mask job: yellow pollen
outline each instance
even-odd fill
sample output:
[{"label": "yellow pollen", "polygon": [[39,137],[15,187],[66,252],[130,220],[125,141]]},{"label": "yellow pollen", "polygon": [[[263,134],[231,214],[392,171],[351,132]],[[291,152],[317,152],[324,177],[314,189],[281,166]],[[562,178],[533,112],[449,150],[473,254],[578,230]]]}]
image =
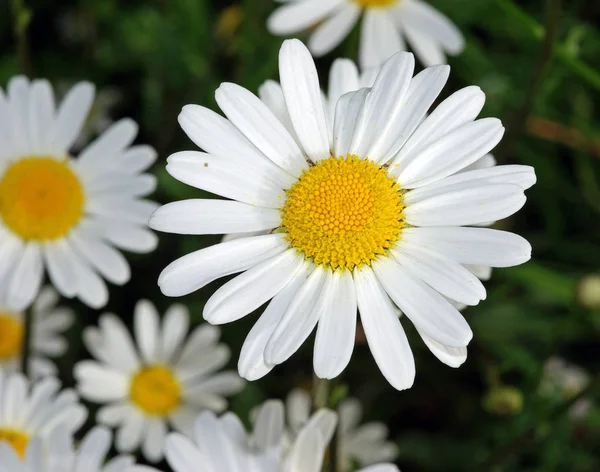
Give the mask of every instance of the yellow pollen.
[{"label": "yellow pollen", "polygon": [[23,340],[23,326],[21,321],[10,314],[0,312],[0,361],[5,361],[11,359],[20,354]]},{"label": "yellow pollen", "polygon": [[167,415],[180,405],[181,397],[181,386],[179,382],[168,367],[158,365],[143,367],[133,378],[130,389],[130,395],[131,401],[143,411],[150,415],[163,416]]},{"label": "yellow pollen", "polygon": [[29,436],[17,430],[10,429],[0,428],[0,442],[4,441],[9,443],[13,448],[16,452],[20,458],[24,458],[26,450],[29,440]]},{"label": "yellow pollen", "polygon": [[400,0],[355,0],[359,5],[366,8],[371,7],[383,7],[390,6],[398,2]]},{"label": "yellow pollen", "polygon": [[352,269],[372,262],[377,255],[383,255],[400,237],[402,229],[405,225],[403,213],[404,205],[400,186],[389,176],[384,168],[368,160],[351,155],[344,158],[333,157],[322,161],[303,173],[299,179],[286,193],[287,199],[282,209],[282,227],[288,234],[288,239],[291,245],[319,265],[328,265],[333,268]]},{"label": "yellow pollen", "polygon": [[77,224],[83,215],[84,205],[84,196],[83,189],[78,177],[71,169],[67,161],[61,161],[48,157],[28,157],[9,166],[0,180],[0,215],[4,223],[11,231],[25,240],[40,241],[54,240],[63,237]]}]

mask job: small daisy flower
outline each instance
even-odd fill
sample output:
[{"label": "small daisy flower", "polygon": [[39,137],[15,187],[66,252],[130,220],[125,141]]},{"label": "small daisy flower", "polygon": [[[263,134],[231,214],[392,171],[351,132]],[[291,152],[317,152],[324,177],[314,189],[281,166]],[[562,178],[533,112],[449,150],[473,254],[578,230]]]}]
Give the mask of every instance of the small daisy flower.
[{"label": "small daisy flower", "polygon": [[[248,434],[239,418],[232,413],[228,413],[219,418],[209,412],[201,414],[196,421],[193,436],[189,438],[178,434],[172,434],[167,440],[166,454],[168,462],[175,472],[195,472],[199,470],[208,470],[214,472],[319,472],[323,469],[326,447],[331,439],[336,422],[336,414],[326,409],[317,411],[299,432],[291,445],[287,445],[285,439],[283,403],[271,399],[260,408],[252,433]],[[373,468],[362,469],[363,472],[398,472],[397,467],[391,464],[381,464]],[[135,468],[140,472],[149,470],[145,468]]]},{"label": "small daisy flower", "polygon": [[155,189],[155,177],[142,173],[156,158],[155,150],[147,146],[131,146],[137,132],[137,125],[129,118],[117,122],[75,158],[69,153],[83,126],[94,99],[94,87],[86,81],[75,85],[56,108],[51,84],[44,80],[29,81],[23,77],[16,77],[9,82],[6,95],[0,89],[0,296],[12,310],[21,311],[33,301],[39,291],[46,270],[54,287],[66,298],[77,297],[92,308],[104,307],[108,298],[108,291],[103,278],[120,286],[130,279],[130,269],[125,257],[115,248],[138,252],[149,252],[156,246],[156,237],[146,226],[148,217],[157,205],[142,198]]},{"label": "small daisy flower", "polygon": [[487,297],[482,282],[463,265],[507,267],[529,260],[531,248],[527,241],[512,233],[473,226],[509,217],[525,204],[524,190],[536,181],[531,166],[503,166],[457,173],[489,153],[505,132],[499,120],[490,118],[476,120],[486,98],[478,87],[468,87],[453,94],[425,117],[448,78],[449,66],[434,66],[413,77],[414,59],[411,53],[397,53],[380,71],[372,87],[344,94],[337,102],[333,128],[329,129],[315,65],[309,52],[299,40],[285,41],[280,54],[281,85],[289,115],[301,147],[270,109],[254,94],[234,84],[222,84],[215,96],[228,121],[205,107],[186,105],[179,118],[182,128],[204,152],[180,152],[168,157],[167,171],[180,181],[233,200],[189,200],[165,205],[152,216],[150,225],[157,230],[183,234],[221,234],[269,231],[266,235],[243,237],[194,252],[169,265],[158,278],[162,292],[168,296],[184,296],[223,276],[243,272],[219,288],[204,306],[204,319],[213,324],[232,323],[271,301],[243,344],[238,369],[249,380],[260,378],[293,355],[315,329],[314,372],[321,378],[335,378],[347,366],[353,350],[358,310],[370,349],[385,378],[398,390],[411,387],[415,375],[414,358],[396,311],[396,305],[425,336],[444,346],[461,349],[469,344],[473,333],[463,317],[446,299],[474,306]]},{"label": "small daisy flower", "polygon": [[[51,287],[44,287],[31,308],[33,317],[33,331],[31,339],[31,349],[29,361],[29,372],[33,378],[56,374],[57,370],[54,364],[46,357],[59,357],[67,351],[67,343],[62,334],[69,329],[73,322],[74,317],[71,309],[56,307],[59,300],[58,294]],[[0,307],[0,367],[6,372],[17,372],[21,367],[24,330],[24,312],[13,312],[6,308]]]},{"label": "small daisy flower", "polygon": [[59,391],[61,385],[58,379],[54,377],[47,377],[31,385],[21,373],[8,374],[0,370],[0,443],[8,443],[19,457],[23,457],[28,445],[33,439],[38,438],[45,444],[51,440],[57,428],[61,428],[69,434],[73,434],[83,423],[87,416],[87,411],[84,406],[79,403],[76,393],[69,389]]},{"label": "small daisy flower", "polygon": [[[347,398],[341,402],[337,409],[338,417],[337,450],[337,463],[340,471],[351,471],[354,463],[362,467],[383,462],[394,461],[398,455],[398,447],[393,443],[387,440],[388,430],[385,424],[377,422],[371,422],[361,425],[362,407],[359,401],[354,398]],[[286,400],[286,413],[292,436],[295,437],[302,428],[308,421],[310,416],[311,402],[310,395],[302,389],[296,389],[289,394]]]},{"label": "small daisy flower", "polygon": [[447,17],[424,1],[418,0],[298,0],[287,2],[276,10],[268,20],[267,27],[273,35],[290,35],[316,27],[309,37],[308,46],[314,56],[319,57],[331,51],[345,39],[362,16],[359,50],[359,62],[362,68],[379,67],[396,52],[406,50],[405,38],[416,55],[425,66],[446,63],[446,54],[455,55],[461,53],[464,48],[464,39],[460,31]]},{"label": "small daisy flower", "polygon": [[[590,376],[588,372],[579,366],[569,363],[565,359],[554,356],[545,361],[543,374],[539,389],[542,396],[555,399],[561,401],[569,400],[579,395],[590,384]],[[588,398],[580,398],[570,409],[569,414],[572,419],[580,419],[587,416],[592,406],[592,401]]]},{"label": "small daisy flower", "polygon": [[99,328],[91,327],[84,330],[84,342],[97,361],[81,361],[75,367],[75,376],[78,383],[77,387],[83,398],[96,403],[107,404],[98,411],[97,422],[118,429],[116,436],[116,447],[119,452],[131,452],[141,446],[143,456],[154,462],[162,459],[164,442],[169,426],[185,433],[191,431],[193,420],[198,412],[205,409],[220,411],[227,409],[227,402],[223,397],[238,393],[243,387],[243,380],[233,371],[218,372],[230,359],[230,350],[218,341],[220,330],[210,325],[202,325],[193,330],[186,341],[189,325],[189,316],[186,308],[176,304],[167,311],[161,324],[155,307],[149,301],[140,301],[135,308],[134,319],[135,344],[122,321],[110,313],[100,317]]},{"label": "small daisy flower", "polygon": [[0,472],[128,472],[135,462],[132,457],[124,456],[118,456],[106,462],[112,439],[110,431],[102,427],[94,427],[76,446],[71,433],[63,428],[59,428],[49,439],[47,444],[43,444],[38,438],[31,441],[22,460],[17,456],[12,448],[0,443]]}]

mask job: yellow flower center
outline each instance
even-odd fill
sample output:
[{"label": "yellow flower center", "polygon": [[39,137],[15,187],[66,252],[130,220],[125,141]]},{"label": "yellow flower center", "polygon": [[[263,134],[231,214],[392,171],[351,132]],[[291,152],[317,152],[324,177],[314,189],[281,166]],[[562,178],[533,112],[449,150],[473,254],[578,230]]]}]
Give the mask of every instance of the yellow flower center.
[{"label": "yellow flower center", "polygon": [[0,312],[0,361],[3,361],[11,359],[20,354],[23,340],[23,326],[21,321],[10,314]]},{"label": "yellow flower center", "polygon": [[8,167],[0,181],[0,215],[4,223],[13,232],[24,240],[46,241],[60,238],[68,233],[82,218],[84,207],[84,193],[79,179],[69,166],[67,161],[61,161],[48,157],[29,157],[14,163]]},{"label": "yellow flower center", "polygon": [[390,6],[395,3],[399,1],[400,0],[355,0],[359,5],[366,8],[369,7],[383,7]]},{"label": "yellow flower center", "polygon": [[333,268],[352,269],[372,262],[377,255],[381,255],[397,241],[404,226],[403,199],[400,186],[389,176],[384,168],[370,161],[353,155],[345,158],[331,158],[321,161],[303,173],[299,179],[286,193],[287,199],[282,209],[282,227],[287,233],[291,245],[317,264],[328,265]]},{"label": "yellow flower center", "polygon": [[155,365],[142,368],[133,378],[130,389],[130,395],[131,401],[147,414],[152,415],[163,416],[167,415],[179,406],[181,399],[181,385],[172,372],[166,367],[159,365]]},{"label": "yellow flower center", "polygon": [[24,458],[26,450],[29,440],[29,436],[19,431],[11,429],[0,428],[0,442],[3,441],[7,442],[11,445],[18,455],[19,457]]}]

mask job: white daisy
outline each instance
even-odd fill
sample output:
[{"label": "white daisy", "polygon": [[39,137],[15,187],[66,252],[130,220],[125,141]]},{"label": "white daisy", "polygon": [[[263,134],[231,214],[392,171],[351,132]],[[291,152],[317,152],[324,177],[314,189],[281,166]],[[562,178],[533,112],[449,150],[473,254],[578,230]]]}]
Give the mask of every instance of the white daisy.
[{"label": "white daisy", "polygon": [[526,262],[532,250],[526,240],[512,233],[471,226],[508,217],[525,204],[524,189],[536,180],[531,166],[501,166],[456,174],[485,155],[500,141],[505,128],[494,118],[476,120],[485,98],[478,87],[465,87],[442,102],[428,118],[424,117],[448,78],[449,66],[434,66],[413,77],[413,54],[399,53],[385,64],[372,87],[345,94],[337,103],[333,131],[328,128],[315,65],[308,50],[298,40],[285,41],[280,54],[280,75],[285,101],[301,147],[264,103],[252,93],[234,84],[223,84],[215,95],[228,120],[201,106],[186,106],[179,118],[182,128],[206,153],[187,151],[169,156],[167,171],[179,180],[230,199],[226,200],[189,200],[165,205],[152,216],[150,226],[161,231],[185,234],[224,234],[271,230],[270,234],[236,239],[191,253],[168,266],[158,279],[162,292],[170,297],[188,294],[223,276],[244,272],[220,287],[204,306],[204,318],[212,324],[228,323],[244,317],[272,299],[244,343],[238,367],[243,377],[258,379],[291,356],[318,325],[314,351],[314,369],[319,378],[334,378],[348,365],[353,349],[358,308],[369,346],[383,374],[395,388],[411,387],[415,373],[413,356],[395,310],[396,304],[424,335],[447,347],[466,347],[473,335],[463,316],[443,297],[474,306],[487,295],[482,284],[463,264],[505,267]]},{"label": "white daisy", "polygon": [[[377,422],[371,422],[361,425],[362,407],[359,401],[354,398],[347,398],[341,402],[337,409],[339,419],[336,438],[337,442],[337,458],[338,470],[351,471],[354,463],[362,467],[382,462],[394,461],[398,455],[398,447],[393,443],[387,440],[388,430],[385,424]],[[286,413],[290,430],[294,438],[308,421],[310,416],[311,402],[310,395],[302,389],[296,389],[289,394],[286,400]]]},{"label": "white daisy", "polygon": [[461,53],[464,48],[464,39],[460,31],[447,17],[424,1],[418,0],[295,0],[287,1],[274,12],[268,20],[267,27],[272,34],[281,35],[290,35],[315,27],[309,38],[308,46],[314,56],[319,57],[329,52],[339,45],[348,35],[362,16],[359,50],[359,62],[362,68],[379,67],[395,53],[406,49],[405,38],[422,63],[427,66],[445,63],[447,54],[454,55]]},{"label": "white daisy", "polygon": [[9,443],[19,456],[22,458],[30,441],[38,437],[44,443],[50,440],[58,428],[62,428],[69,434],[73,434],[83,423],[87,416],[87,410],[79,403],[76,393],[70,389],[66,389],[59,392],[60,382],[56,377],[47,377],[31,385],[21,373],[8,374],[0,370],[0,442]]},{"label": "white daisy", "polygon": [[24,77],[16,77],[9,82],[6,97],[0,88],[0,296],[13,310],[21,311],[31,303],[39,291],[46,269],[53,285],[65,298],[77,297],[91,307],[99,308],[107,302],[108,292],[103,278],[120,286],[130,279],[129,265],[117,248],[137,252],[149,252],[156,246],[156,236],[146,228],[147,218],[156,207],[155,203],[141,198],[155,189],[155,177],[142,173],[156,158],[155,150],[148,146],[130,146],[137,133],[137,125],[129,118],[117,122],[75,158],[68,153],[81,130],[94,98],[94,86],[84,81],[71,89],[57,109],[52,89],[46,80],[29,81]]},{"label": "white daisy", "polygon": [[91,327],[84,330],[84,341],[88,349],[98,361],[80,361],[74,371],[82,398],[106,405],[98,411],[97,422],[117,428],[116,447],[119,452],[130,452],[141,446],[143,455],[150,461],[159,461],[163,456],[163,444],[169,425],[185,433],[190,432],[195,415],[202,410],[224,411],[228,402],[222,397],[238,393],[243,387],[243,381],[234,371],[218,372],[230,358],[230,350],[218,341],[220,330],[210,325],[202,325],[192,331],[186,341],[189,325],[189,316],[185,306],[175,305],[168,309],[161,324],[155,307],[149,301],[140,301],[136,306],[134,316],[135,345],[127,329],[120,319],[109,313],[100,317],[99,328]]},{"label": "white daisy", "polygon": [[74,444],[72,434],[67,430],[60,428],[51,436],[45,445],[38,438],[31,441],[22,460],[17,456],[12,448],[0,443],[0,472],[127,472],[134,464],[134,459],[127,456],[118,456],[105,463],[111,444],[111,432],[103,427],[95,427],[84,437],[78,445]]},{"label": "white daisy", "polygon": [[[317,411],[301,430],[291,445],[286,445],[284,436],[284,415],[282,402],[277,401],[267,401],[260,410],[252,434],[248,434],[238,417],[230,412],[219,418],[211,413],[204,413],[199,416],[196,422],[193,436],[189,439],[183,435],[173,434],[167,439],[166,457],[174,472],[195,472],[199,470],[214,472],[320,472],[323,467],[326,448],[331,438],[336,422],[336,414],[326,409]],[[381,464],[373,468],[363,469],[364,472],[398,472],[397,467],[391,464]],[[139,472],[149,470],[145,468],[136,468]]]},{"label": "white daisy", "polygon": [[[46,357],[59,357],[67,351],[67,343],[62,334],[69,329],[73,322],[74,316],[70,309],[56,306],[59,300],[58,294],[51,287],[45,287],[40,293],[31,308],[33,317],[33,330],[30,344],[29,371],[32,378],[58,374],[54,363]],[[24,329],[24,312],[14,312],[0,306],[0,368],[7,372],[15,372],[21,369]]]}]

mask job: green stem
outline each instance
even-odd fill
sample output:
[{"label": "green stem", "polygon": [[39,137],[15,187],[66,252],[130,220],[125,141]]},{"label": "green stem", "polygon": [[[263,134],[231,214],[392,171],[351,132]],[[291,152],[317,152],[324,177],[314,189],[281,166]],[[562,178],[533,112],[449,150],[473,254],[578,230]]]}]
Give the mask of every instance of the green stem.
[{"label": "green stem", "polygon": [[29,361],[31,352],[30,351],[33,329],[33,316],[32,311],[33,310],[29,309],[25,311],[23,323],[24,329],[22,341],[21,366],[21,372],[27,377],[29,377]]},{"label": "green stem", "polygon": [[24,0],[12,0],[12,9],[14,25],[14,33],[18,57],[21,71],[27,76],[31,76],[32,72],[32,63],[29,51],[29,42],[27,33],[29,25],[31,21],[32,13],[27,7]]},{"label": "green stem", "polygon": [[[507,156],[511,154],[518,138],[525,128],[528,117],[535,103],[536,97],[540,89],[549,68],[554,52],[555,47],[558,36],[562,10],[562,0],[546,0],[546,20],[545,27],[541,30],[546,33],[543,36],[543,41],[538,59],[532,74],[530,82],[525,94],[525,98],[521,107],[510,122],[507,125],[507,135],[500,150],[500,154]],[[507,0],[500,0],[503,3]]]},{"label": "green stem", "polygon": [[[583,62],[572,54],[564,44],[557,44],[553,52],[555,58],[590,85],[600,91],[600,73]],[[547,37],[544,27],[541,25],[532,17],[510,0],[496,0],[497,5],[520,26],[520,30],[528,33],[531,38],[540,41]]]},{"label": "green stem", "polygon": [[315,411],[328,406],[330,383],[328,379],[322,379],[318,377],[314,373],[313,377],[312,394],[312,398],[313,410]]}]

